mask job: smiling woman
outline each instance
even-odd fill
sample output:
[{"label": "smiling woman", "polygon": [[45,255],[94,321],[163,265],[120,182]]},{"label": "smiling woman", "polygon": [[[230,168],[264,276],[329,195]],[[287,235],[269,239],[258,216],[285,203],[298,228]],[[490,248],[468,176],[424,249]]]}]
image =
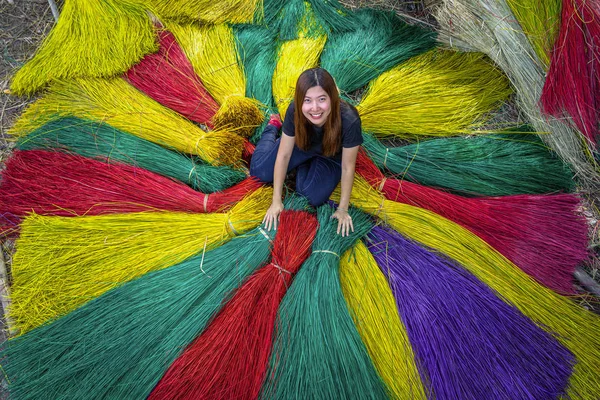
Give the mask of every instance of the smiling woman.
[{"label": "smiling woman", "polygon": [[338,208],[332,217],[338,219],[338,232],[345,236],[353,229],[352,220],[348,213],[348,206],[353,183],[356,159],[359,147],[362,143],[361,120],[355,108],[340,99],[339,92],[331,75],[323,68],[315,68],[303,71],[296,84],[294,100],[288,108],[283,125],[282,137],[276,138],[281,122],[278,115],[273,114],[257,145],[250,164],[250,174],[265,182],[273,182],[273,201],[264,219],[267,229],[276,228],[279,214],[283,210],[282,197],[283,182],[288,171],[296,169],[296,191],[307,198],[313,206],[319,206],[326,201],[341,180],[341,196]]}]

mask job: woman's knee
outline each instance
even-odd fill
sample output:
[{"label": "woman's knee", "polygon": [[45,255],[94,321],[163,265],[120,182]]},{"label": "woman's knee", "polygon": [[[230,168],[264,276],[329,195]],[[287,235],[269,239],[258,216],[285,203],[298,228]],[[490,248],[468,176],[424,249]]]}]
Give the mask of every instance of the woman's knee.
[{"label": "woman's knee", "polygon": [[273,179],[274,171],[273,166],[269,166],[265,167],[264,165],[260,165],[254,166],[258,163],[253,163],[251,162],[249,171],[251,176],[255,177],[264,183],[272,183]]},{"label": "woman's knee", "polygon": [[317,207],[325,203],[329,198],[332,192],[333,191],[314,190],[309,189],[311,188],[300,188],[296,188],[297,193],[305,197],[308,201],[311,206]]}]

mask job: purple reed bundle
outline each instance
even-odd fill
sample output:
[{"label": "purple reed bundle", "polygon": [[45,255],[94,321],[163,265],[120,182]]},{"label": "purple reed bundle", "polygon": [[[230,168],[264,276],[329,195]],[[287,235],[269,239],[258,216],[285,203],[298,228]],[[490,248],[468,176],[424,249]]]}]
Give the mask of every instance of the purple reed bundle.
[{"label": "purple reed bundle", "polygon": [[489,288],[468,272],[447,259],[424,249],[393,231],[377,227],[368,235],[369,247],[381,269],[388,277],[402,321],[405,325],[425,385],[430,387],[435,397],[441,399],[481,400],[502,399],[555,399],[565,394],[574,362],[574,356],[554,338],[523,315],[515,308],[505,303]]}]

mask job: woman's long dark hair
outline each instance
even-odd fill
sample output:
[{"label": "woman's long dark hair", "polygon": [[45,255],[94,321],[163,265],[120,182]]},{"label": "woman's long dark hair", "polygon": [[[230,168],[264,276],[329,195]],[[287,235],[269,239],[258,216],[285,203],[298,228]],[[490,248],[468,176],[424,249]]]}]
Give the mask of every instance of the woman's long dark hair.
[{"label": "woman's long dark hair", "polygon": [[323,147],[323,155],[330,157],[334,156],[338,151],[341,145],[341,134],[342,124],[341,120],[340,99],[337,87],[333,78],[325,69],[319,68],[312,68],[304,71],[297,80],[294,99],[295,103],[294,124],[295,122],[295,143],[301,149],[307,151],[310,147],[310,123],[304,115],[302,111],[302,107],[306,93],[311,87],[320,86],[328,95],[331,102],[331,108],[329,116],[324,124]]}]

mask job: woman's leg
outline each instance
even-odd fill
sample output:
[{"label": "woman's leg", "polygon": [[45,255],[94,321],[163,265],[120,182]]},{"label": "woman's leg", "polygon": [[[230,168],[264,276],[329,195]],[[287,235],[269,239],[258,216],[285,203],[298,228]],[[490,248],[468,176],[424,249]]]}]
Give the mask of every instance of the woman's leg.
[{"label": "woman's leg", "polygon": [[317,156],[310,161],[298,167],[296,182],[296,191],[307,198],[310,204],[316,207],[326,202],[329,198],[331,194],[340,181],[341,177],[341,163],[326,157]]},{"label": "woman's leg", "polygon": [[[275,126],[269,124],[265,129],[256,147],[251,159],[250,168],[250,175],[256,177],[263,182],[268,183],[273,182],[274,167],[279,147],[280,139],[276,137],[278,130]],[[316,156],[314,154],[308,153],[301,150],[295,145],[288,166],[288,171]]]}]

